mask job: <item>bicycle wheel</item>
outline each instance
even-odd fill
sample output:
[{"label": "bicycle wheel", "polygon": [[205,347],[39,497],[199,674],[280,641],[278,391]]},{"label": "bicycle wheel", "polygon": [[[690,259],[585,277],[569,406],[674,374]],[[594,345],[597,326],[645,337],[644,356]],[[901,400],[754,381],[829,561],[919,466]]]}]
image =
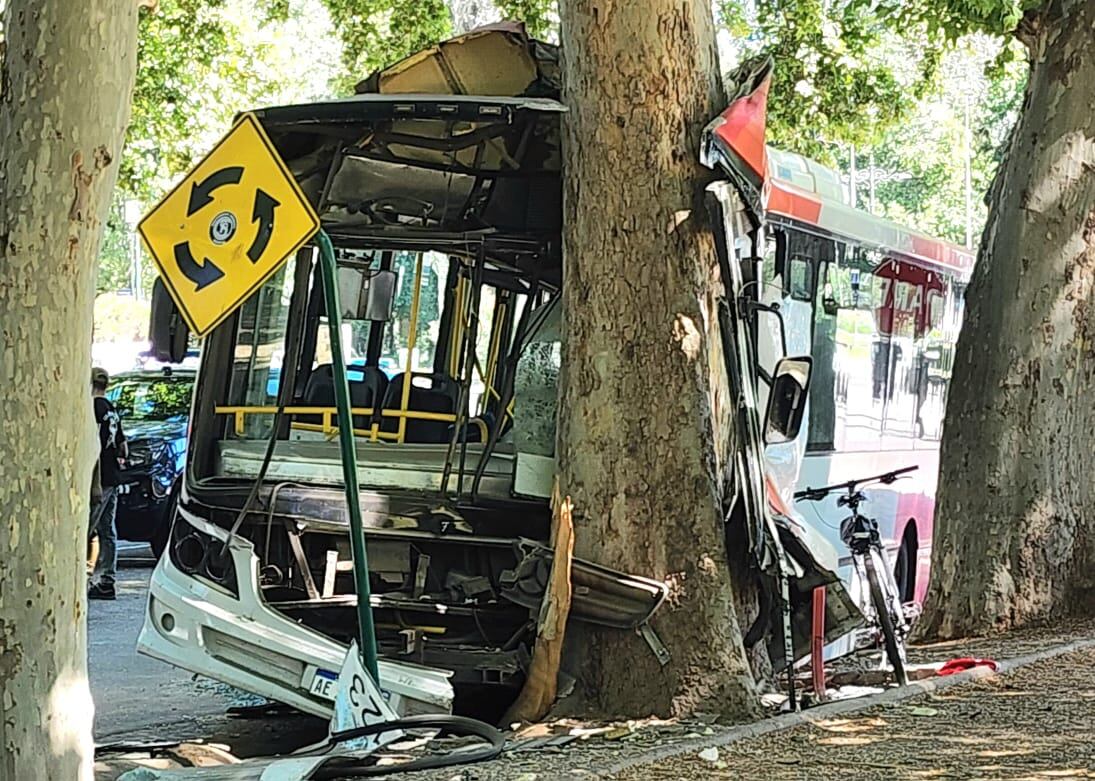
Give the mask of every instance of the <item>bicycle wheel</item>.
[{"label": "bicycle wheel", "polygon": [[891,606],[882,589],[878,573],[875,566],[873,552],[869,550],[867,555],[863,557],[869,588],[871,600],[883,633],[886,654],[893,668],[896,681],[900,686],[908,686],[908,680],[903,653],[902,641],[897,636],[891,611]]}]

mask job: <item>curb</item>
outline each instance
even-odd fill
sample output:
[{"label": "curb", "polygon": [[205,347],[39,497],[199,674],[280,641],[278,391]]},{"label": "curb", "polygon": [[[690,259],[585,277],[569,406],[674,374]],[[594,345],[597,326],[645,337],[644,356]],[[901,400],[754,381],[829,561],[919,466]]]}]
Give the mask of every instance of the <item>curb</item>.
[{"label": "curb", "polygon": [[873,695],[817,705],[805,711],[782,714],[757,722],[736,726],[719,735],[688,740],[650,750],[604,767],[601,773],[608,777],[625,770],[714,747],[719,748],[744,740],[786,730],[837,716],[864,710],[879,705],[894,704],[966,683],[1001,676],[1023,667],[1070,653],[1095,648],[1095,637],[1056,646],[1031,654],[1000,661],[1000,671],[993,671],[986,667],[977,667],[948,676],[931,678],[913,682],[906,687],[894,688]]}]

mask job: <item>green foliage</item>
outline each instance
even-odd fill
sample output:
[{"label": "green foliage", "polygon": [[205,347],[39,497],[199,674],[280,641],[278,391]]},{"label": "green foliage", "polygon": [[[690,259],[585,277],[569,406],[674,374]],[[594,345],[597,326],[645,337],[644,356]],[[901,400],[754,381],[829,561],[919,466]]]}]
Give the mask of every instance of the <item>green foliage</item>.
[{"label": "green foliage", "polygon": [[155,9],[142,9],[140,13],[137,56],[138,66],[131,115],[119,177],[119,186],[126,192],[150,200],[158,179],[186,170],[191,164],[193,151],[188,141],[195,125],[200,122],[200,95],[209,85],[212,62],[229,45],[224,20],[215,12],[224,6],[224,0],[161,0]]},{"label": "green foliage", "polygon": [[129,231],[125,222],[121,202],[115,200],[109,212],[100,246],[98,273],[96,288],[97,293],[120,290],[128,287],[130,283],[131,267],[131,240]]},{"label": "green foliage", "polygon": [[348,92],[354,83],[380,68],[392,63],[451,35],[451,16],[444,0],[323,0],[335,29],[343,42],[343,63],[346,71],[335,84]]},{"label": "green foliage", "polygon": [[889,19],[896,29],[901,29],[908,25],[925,25],[933,39],[941,37],[951,42],[971,33],[980,32],[998,36],[1014,34],[1026,12],[1035,11],[1048,4],[1047,0],[886,0],[879,5],[879,12]]},{"label": "green foliage", "polygon": [[[738,58],[760,53],[771,55],[775,64],[768,106],[768,140],[776,146],[810,156],[849,174],[851,150],[856,149],[860,174],[869,169],[872,156],[878,180],[875,195],[875,210],[896,220],[961,243],[966,240],[966,110],[970,112],[971,227],[976,240],[986,211],[982,200],[1001,158],[1003,141],[1013,122],[1026,75],[1015,46],[1001,45],[998,37],[968,35],[980,31],[996,36],[1014,31],[1023,13],[1041,4],[1027,0],[849,0],[722,0],[717,4],[718,20],[732,39],[731,47]],[[867,207],[869,185],[861,178],[858,186],[860,207]]]},{"label": "green foliage", "polygon": [[141,10],[138,37],[138,71],[118,186],[126,195],[147,202],[159,196],[166,186],[191,167],[193,163],[225,131],[236,114],[274,98],[298,99],[316,96],[301,94],[309,61],[288,47],[314,47],[314,40],[300,40],[301,15],[322,9],[315,0],[159,0],[157,8]]},{"label": "green foliage", "polygon": [[506,20],[520,21],[524,23],[528,32],[532,37],[544,40],[552,40],[557,38],[558,20],[557,2],[553,0],[495,0],[495,5]]},{"label": "green foliage", "polygon": [[[949,51],[942,65],[943,78],[937,92],[920,104],[907,121],[898,126],[874,149],[875,165],[883,171],[902,172],[909,179],[880,184],[877,189],[878,210],[896,220],[962,244],[966,239],[966,189],[964,171],[968,143],[971,184],[972,240],[977,241],[987,211],[983,199],[1004,153],[1008,132],[1015,122],[1026,78],[1026,67],[1018,61],[1003,69],[986,71],[984,65],[996,58],[998,46],[981,37]],[[969,138],[965,127],[968,118]]]},{"label": "green foliage", "polygon": [[867,144],[877,142],[888,128],[901,119],[930,84],[937,60],[933,51],[922,49],[915,38],[889,35],[884,21],[867,2],[830,3],[825,0],[757,0],[746,5],[744,0],[721,0],[718,5],[718,21],[736,37],[741,55],[763,53],[773,57],[774,67],[768,114],[769,140],[774,144],[832,163],[836,160],[835,143]]}]

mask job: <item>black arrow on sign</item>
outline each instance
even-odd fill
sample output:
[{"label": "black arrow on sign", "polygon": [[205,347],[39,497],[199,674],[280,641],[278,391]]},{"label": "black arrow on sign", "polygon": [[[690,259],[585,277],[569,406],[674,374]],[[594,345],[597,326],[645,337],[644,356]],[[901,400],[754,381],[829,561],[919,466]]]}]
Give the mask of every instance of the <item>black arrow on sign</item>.
[{"label": "black arrow on sign", "polygon": [[257,189],[253,209],[252,222],[259,221],[259,228],[257,234],[249,249],[247,254],[252,263],[257,263],[268,245],[273,232],[274,224],[274,210],[281,204],[261,189]]},{"label": "black arrow on sign", "polygon": [[187,216],[189,217],[202,208],[212,202],[212,192],[218,188],[230,184],[239,184],[244,171],[243,167],[227,167],[218,170],[211,174],[202,181],[192,184],[188,206]]},{"label": "black arrow on sign", "polygon": [[208,285],[224,277],[224,272],[209,259],[205,259],[203,264],[199,265],[193,255],[188,242],[184,242],[174,245],[174,257],[179,269],[191,282],[195,283],[195,291],[199,291]]}]

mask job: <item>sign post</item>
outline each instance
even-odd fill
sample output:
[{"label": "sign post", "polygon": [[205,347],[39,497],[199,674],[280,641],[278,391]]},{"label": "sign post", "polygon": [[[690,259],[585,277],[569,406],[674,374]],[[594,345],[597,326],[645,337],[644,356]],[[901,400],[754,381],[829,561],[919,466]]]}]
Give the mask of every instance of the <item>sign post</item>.
[{"label": "sign post", "polygon": [[372,610],[367,558],[361,514],[356,456],[348,381],[341,338],[341,309],[337,279],[337,265],[332,244],[326,233],[321,230],[316,236],[329,327],[334,387],[336,399],[339,438],[346,496],[348,507],[361,653],[364,666],[375,682],[379,683],[376,639]]},{"label": "sign post", "polygon": [[341,342],[341,322],[336,260],[330,238],[320,230],[319,218],[254,114],[244,114],[223,139],[141,221],[137,229],[169,292],[194,334],[202,337],[226,319],[283,266],[284,262],[315,235],[330,329],[339,435],[353,556],[361,655],[365,671],[379,684],[377,650],[361,512],[350,398]]}]

